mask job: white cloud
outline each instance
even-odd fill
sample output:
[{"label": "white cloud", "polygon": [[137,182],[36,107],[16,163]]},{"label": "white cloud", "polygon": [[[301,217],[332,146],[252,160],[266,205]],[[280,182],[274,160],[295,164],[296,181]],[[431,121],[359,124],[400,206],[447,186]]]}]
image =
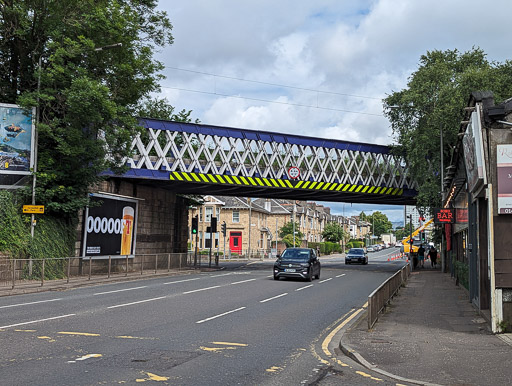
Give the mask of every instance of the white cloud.
[{"label": "white cloud", "polygon": [[[192,115],[204,123],[354,141],[387,144],[392,142],[390,125],[382,115],[381,98],[404,87],[411,73],[417,69],[421,55],[431,50],[457,49],[463,52],[477,46],[486,51],[489,60],[505,61],[512,50],[512,40],[507,39],[512,3],[508,0],[493,0],[490,4],[475,0],[353,0],[349,1],[327,0],[308,1],[304,0],[215,0],[175,0],[160,2],[160,8],[167,11],[173,26],[174,43],[157,56],[168,68],[164,71],[168,78],[161,85],[180,89],[163,88],[162,92],[177,109],[193,109]],[[303,90],[299,88],[325,91],[331,93]],[[237,78],[261,82],[243,82]],[[362,98],[343,94],[371,97]],[[276,86],[288,85],[294,88]]]}]

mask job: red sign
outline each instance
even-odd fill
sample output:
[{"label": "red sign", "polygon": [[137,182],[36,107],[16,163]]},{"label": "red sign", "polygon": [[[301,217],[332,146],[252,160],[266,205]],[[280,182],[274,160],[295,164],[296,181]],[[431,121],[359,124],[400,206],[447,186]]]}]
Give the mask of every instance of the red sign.
[{"label": "red sign", "polygon": [[299,178],[300,174],[300,169],[297,167],[290,167],[288,170],[288,174],[289,178],[294,179],[295,179]]},{"label": "red sign", "polygon": [[439,209],[436,208],[434,211],[434,223],[446,223],[446,224],[455,222],[454,221],[454,210],[452,209],[443,208]]}]

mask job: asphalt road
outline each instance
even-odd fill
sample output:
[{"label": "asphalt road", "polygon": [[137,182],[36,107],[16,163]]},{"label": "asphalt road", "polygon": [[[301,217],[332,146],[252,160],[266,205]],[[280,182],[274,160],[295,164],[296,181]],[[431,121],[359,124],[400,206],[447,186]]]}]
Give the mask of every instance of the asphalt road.
[{"label": "asphalt road", "polygon": [[345,265],[342,258],[322,258],[321,278],[310,283],[298,280],[272,280],[272,262],[221,262],[222,271],[115,283],[60,292],[49,292],[0,298],[0,384],[5,385],[63,385],[138,384],[145,382],[179,385],[273,385],[396,384],[371,374],[345,357],[336,355],[337,336],[345,325],[360,315],[370,293],[405,263],[401,260],[387,261],[399,251],[390,249],[369,254],[369,265]]}]

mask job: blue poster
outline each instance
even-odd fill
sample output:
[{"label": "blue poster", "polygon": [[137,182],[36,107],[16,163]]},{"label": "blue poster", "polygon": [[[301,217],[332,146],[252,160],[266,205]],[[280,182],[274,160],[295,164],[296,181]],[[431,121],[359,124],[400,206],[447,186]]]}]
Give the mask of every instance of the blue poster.
[{"label": "blue poster", "polygon": [[8,104],[0,104],[0,174],[30,174],[30,168],[33,167],[34,125],[33,119],[35,108],[31,110],[25,110],[16,105]]}]

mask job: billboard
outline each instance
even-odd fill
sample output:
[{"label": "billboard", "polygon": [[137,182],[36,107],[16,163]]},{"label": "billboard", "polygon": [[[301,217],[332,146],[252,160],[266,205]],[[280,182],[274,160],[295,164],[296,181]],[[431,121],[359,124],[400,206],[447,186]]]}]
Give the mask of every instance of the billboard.
[{"label": "billboard", "polygon": [[101,257],[125,255],[131,256],[135,253],[138,200],[123,197],[96,193],[90,195],[90,201],[97,205],[92,205],[86,209],[84,219],[84,233],[82,251],[82,257]]},{"label": "billboard", "polygon": [[486,184],[486,167],[484,157],[483,143],[481,126],[479,110],[477,109],[476,111],[472,112],[471,117],[462,141],[464,150],[464,158],[466,169],[468,184],[468,188],[470,192],[475,192],[482,184]]},{"label": "billboard", "polygon": [[512,214],[512,144],[505,144],[503,145],[497,145],[497,173],[498,195],[498,214]]},{"label": "billboard", "polygon": [[29,110],[25,110],[18,106],[13,104],[0,104],[0,176],[5,175],[27,175],[31,174],[30,168],[33,168],[34,161],[33,156],[35,141],[34,142],[35,128],[34,118],[35,116],[35,108]]},{"label": "billboard", "polygon": [[434,223],[438,224],[442,223],[446,223],[449,224],[454,223],[455,216],[454,215],[454,210],[449,208],[435,208],[434,211]]}]

